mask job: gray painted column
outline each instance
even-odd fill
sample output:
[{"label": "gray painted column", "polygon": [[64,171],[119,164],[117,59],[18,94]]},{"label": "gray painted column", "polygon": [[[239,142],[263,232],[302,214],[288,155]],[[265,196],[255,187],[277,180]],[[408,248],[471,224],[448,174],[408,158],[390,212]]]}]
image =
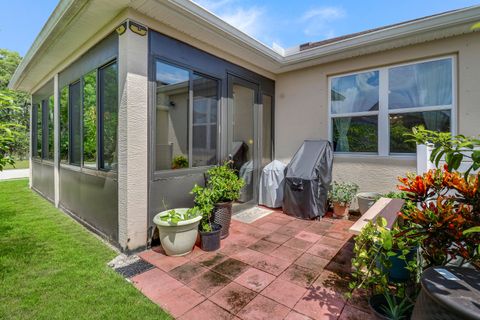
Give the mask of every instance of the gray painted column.
[{"label": "gray painted column", "polygon": [[58,76],[58,72],[54,77],[54,203],[57,208],[59,207],[59,168],[60,160],[59,139],[60,130],[59,121],[60,117],[59,116],[59,91]]},{"label": "gray painted column", "polygon": [[119,163],[118,170],[119,231],[119,243],[124,251],[131,251],[145,246],[147,241],[148,195],[148,184],[149,180],[148,169],[148,43],[148,35],[142,36],[133,32],[127,27],[126,32],[119,36],[119,105],[118,159]]}]

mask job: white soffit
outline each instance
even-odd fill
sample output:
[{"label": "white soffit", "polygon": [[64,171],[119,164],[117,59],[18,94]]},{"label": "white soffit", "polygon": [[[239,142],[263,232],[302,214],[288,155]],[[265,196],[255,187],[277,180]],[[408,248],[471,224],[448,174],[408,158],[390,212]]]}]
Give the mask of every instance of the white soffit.
[{"label": "white soffit", "polygon": [[61,0],[59,4],[49,19],[15,73],[10,84],[11,88],[32,91],[52,76],[52,70],[58,69],[76,53],[85,51],[92,38],[97,37],[100,30],[110,24],[126,9],[130,8],[171,28],[234,57],[273,74],[277,74],[334,61],[434,40],[472,32],[471,27],[473,23],[480,21],[480,6],[457,10],[396,25],[305,50],[287,50],[282,54],[245,34],[208,11],[188,0]]}]

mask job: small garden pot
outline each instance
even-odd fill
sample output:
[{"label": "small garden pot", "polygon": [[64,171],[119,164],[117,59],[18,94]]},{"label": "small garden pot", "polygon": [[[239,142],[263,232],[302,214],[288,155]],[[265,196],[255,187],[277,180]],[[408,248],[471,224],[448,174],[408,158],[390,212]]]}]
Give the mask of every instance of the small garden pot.
[{"label": "small garden pot", "polygon": [[221,239],[225,239],[229,234],[229,230],[231,221],[232,211],[232,202],[223,202],[215,204],[211,218],[211,221],[222,226],[220,234]]},{"label": "small garden pot", "polygon": [[221,237],[220,239],[221,234],[222,226],[218,224],[212,223],[212,231],[208,232],[202,231],[200,231],[201,245],[201,249],[208,252],[211,251],[215,251],[219,249],[220,247],[221,241]]},{"label": "small garden pot", "polygon": [[369,306],[372,313],[375,317],[376,319],[387,320],[391,320],[391,318],[387,316],[384,310],[383,311],[383,307],[388,307],[388,304],[386,299],[384,295],[382,294],[377,294],[369,298]]},{"label": "small garden pot", "polygon": [[333,217],[339,219],[347,219],[348,217],[349,209],[349,205],[345,206],[338,204],[340,203],[334,202],[333,205]]},{"label": "small garden pot", "polygon": [[[189,220],[181,221],[175,224],[167,221],[162,221],[160,217],[167,215],[170,210],[166,210],[157,214],[152,221],[156,224],[159,231],[160,242],[167,255],[172,256],[182,256],[187,254],[192,251],[196,241],[198,232],[198,228],[202,215]],[[187,208],[175,209],[175,210],[181,213],[185,213],[188,209]]]},{"label": "small garden pot", "polygon": [[356,195],[358,203],[360,214],[365,214],[368,209],[372,206],[381,195],[378,193],[370,192],[366,192],[364,193],[359,193]]}]

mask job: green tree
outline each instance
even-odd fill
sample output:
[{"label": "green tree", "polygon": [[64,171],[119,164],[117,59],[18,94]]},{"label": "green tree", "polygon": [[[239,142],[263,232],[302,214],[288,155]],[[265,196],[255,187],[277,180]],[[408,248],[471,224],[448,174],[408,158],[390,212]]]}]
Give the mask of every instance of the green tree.
[{"label": "green tree", "polygon": [[[11,145],[14,137],[13,130],[16,124],[4,122],[0,122],[0,171],[2,171],[5,165],[10,164],[14,164],[14,159],[10,156],[11,152]],[[13,99],[4,93],[0,92],[0,117],[11,112],[15,108],[13,105]]]},{"label": "green tree", "polygon": [[0,124],[4,127],[8,127],[11,135],[8,139],[8,154],[10,158],[14,156],[23,159],[27,157],[29,152],[29,117],[30,97],[26,92],[18,91],[12,91],[7,88],[12,76],[22,59],[20,55],[16,52],[5,49],[0,49],[0,93],[2,96],[2,110],[0,113]]}]

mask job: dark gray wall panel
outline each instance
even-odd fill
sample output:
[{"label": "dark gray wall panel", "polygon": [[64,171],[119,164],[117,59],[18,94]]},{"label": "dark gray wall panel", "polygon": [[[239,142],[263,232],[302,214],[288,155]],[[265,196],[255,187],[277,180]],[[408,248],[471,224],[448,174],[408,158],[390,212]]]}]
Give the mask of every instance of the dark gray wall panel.
[{"label": "dark gray wall panel", "polygon": [[34,160],[32,162],[32,185],[34,189],[35,189],[51,201],[54,201],[54,171],[53,164]]},{"label": "dark gray wall panel", "polygon": [[[204,173],[195,173],[186,175],[161,179],[151,182],[150,187],[150,202],[149,227],[153,225],[153,218],[155,214],[166,209],[186,207],[193,207],[193,196],[189,194],[195,184],[202,185],[204,184]],[[167,208],[163,207],[165,203]]]},{"label": "dark gray wall panel", "polygon": [[116,180],[110,177],[97,176],[61,167],[60,172],[60,205],[87,222],[112,240],[118,242],[118,184]]}]

